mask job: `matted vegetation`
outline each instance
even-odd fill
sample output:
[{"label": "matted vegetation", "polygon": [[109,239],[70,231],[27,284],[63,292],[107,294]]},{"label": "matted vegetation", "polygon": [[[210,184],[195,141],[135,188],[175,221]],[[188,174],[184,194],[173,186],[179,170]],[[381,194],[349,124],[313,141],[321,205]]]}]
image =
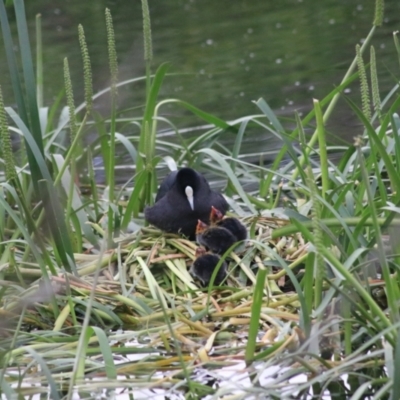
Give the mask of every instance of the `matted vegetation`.
[{"label": "matted vegetation", "polygon": [[[263,99],[254,102],[260,113],[226,122],[178,99],[157,99],[168,67],[165,63],[153,76],[150,19],[147,2],[143,0],[146,76],[119,83],[111,13],[105,10],[111,77],[111,114],[107,119],[93,112],[93,102],[108,90],[92,95],[90,57],[83,27],[77,28],[84,66],[86,102],[75,108],[67,58],[64,64],[66,104],[57,121],[61,99],[48,109],[42,105],[41,49],[38,33],[37,76],[35,80],[23,0],[14,0],[21,60],[17,60],[3,2],[0,2],[0,19],[18,111],[4,105],[12,101],[0,99],[1,164],[4,168],[0,189],[0,387],[3,398],[137,398],[159,395],[171,398],[333,398],[365,399],[400,398],[400,375],[399,310],[400,291],[398,243],[400,192],[400,129],[398,84],[381,101],[374,50],[368,44],[383,16],[383,1],[377,1],[374,25],[362,46],[357,46],[355,59],[340,85],[320,101],[314,99],[314,108],[306,117],[294,116],[295,128],[291,132],[283,126]],[[153,202],[159,168],[173,164],[190,166],[225,180],[224,192],[233,210],[249,230],[249,240],[222,257],[230,264],[228,278],[218,287],[201,288],[188,273],[197,244],[186,239],[144,225],[143,207]],[[344,89],[360,78],[362,109],[347,98],[347,103],[364,127],[364,133],[350,146],[328,146],[324,127]],[[249,163],[240,151],[247,133],[256,130],[271,133],[283,143],[271,167],[265,167],[260,153],[260,164]],[[117,86],[134,84],[145,81],[147,100],[142,116],[121,119],[117,107]],[[172,103],[185,108],[203,121],[190,138],[162,115],[163,105]],[[115,183],[115,147],[122,146],[135,166],[134,180],[119,188]],[[104,163],[106,187],[96,184],[93,160],[100,155]],[[169,125],[173,142],[157,137],[159,122]],[[231,149],[219,140],[224,131],[236,137]],[[83,146],[85,133],[92,132],[97,139]],[[362,59],[369,50],[371,79]],[[329,161],[332,152],[342,154],[337,165]],[[132,126],[129,136],[118,133],[122,126]],[[310,126],[316,130],[309,139],[303,131]],[[12,151],[12,140],[20,140],[18,151]],[[400,58],[400,47],[394,34],[395,49]],[[78,176],[84,165],[85,178]]]}]

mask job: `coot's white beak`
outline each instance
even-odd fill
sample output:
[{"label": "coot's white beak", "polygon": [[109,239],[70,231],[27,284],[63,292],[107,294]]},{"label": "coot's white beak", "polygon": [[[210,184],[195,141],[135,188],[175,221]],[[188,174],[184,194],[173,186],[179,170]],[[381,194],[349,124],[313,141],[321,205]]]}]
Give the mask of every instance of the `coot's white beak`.
[{"label": "coot's white beak", "polygon": [[191,186],[187,186],[185,189],[185,193],[187,197],[189,203],[192,210],[194,210],[194,205],[193,190]]}]

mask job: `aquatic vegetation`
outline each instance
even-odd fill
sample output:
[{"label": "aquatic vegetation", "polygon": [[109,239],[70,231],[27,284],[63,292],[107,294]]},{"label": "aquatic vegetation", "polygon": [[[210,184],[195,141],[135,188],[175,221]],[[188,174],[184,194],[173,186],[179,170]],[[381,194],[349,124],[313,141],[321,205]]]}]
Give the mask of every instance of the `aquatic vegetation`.
[{"label": "aquatic vegetation", "polygon": [[[133,397],[159,390],[165,396],[204,398],[306,398],[327,395],[345,398],[399,398],[400,382],[395,379],[400,369],[399,320],[398,300],[400,296],[398,241],[400,190],[400,129],[398,84],[380,100],[375,55],[371,50],[372,88],[368,90],[367,66],[363,63],[375,25],[363,45],[357,48],[353,62],[340,85],[321,100],[314,99],[314,109],[303,118],[296,114],[290,129],[279,120],[263,98],[254,103],[259,113],[228,122],[177,99],[157,99],[168,68],[162,64],[153,76],[151,66],[150,14],[145,0],[146,76],[119,83],[111,14],[106,13],[112,87],[92,96],[90,56],[82,26],[78,28],[87,96],[84,104],[74,106],[73,87],[65,61],[67,106],[56,120],[60,99],[49,109],[42,107],[36,96],[37,92],[22,0],[14,0],[22,58],[17,62],[3,2],[0,2],[0,20],[13,82],[18,112],[0,101],[0,121],[2,174],[0,185],[0,391],[8,398],[45,394],[54,400],[75,395],[108,398],[123,392]],[[215,269],[209,286],[199,287],[188,272],[196,257],[196,242],[145,225],[143,210],[152,203],[163,167],[172,165],[193,167],[221,181],[232,213],[248,231],[245,243],[219,259],[225,278],[220,282]],[[325,125],[341,95],[363,126],[363,133],[351,144],[329,145]],[[253,129],[270,133],[283,143],[272,166],[264,165],[260,150],[259,163],[250,161],[241,150],[246,133]],[[146,83],[147,102],[141,115],[128,119],[121,117],[116,102],[117,86]],[[167,103],[186,108],[202,121],[198,128],[179,129],[161,112]],[[135,165],[134,181],[119,185],[115,180],[116,147],[121,146]],[[111,90],[111,117],[104,120],[93,111],[97,99]],[[342,93],[361,74],[362,82],[361,108]],[[101,157],[105,167],[105,186],[95,182],[94,158]],[[17,135],[22,143],[16,155],[12,152],[10,134]],[[234,136],[231,148],[219,139],[224,131]],[[84,132],[95,130],[97,139],[90,143],[83,142]],[[134,127],[130,136],[119,134],[119,127],[128,123]],[[161,136],[157,126],[161,120],[171,128]],[[308,138],[304,131],[312,126],[315,132]],[[331,155],[340,153],[338,163],[331,162]],[[383,12],[383,2],[377,0],[377,12]]]}]

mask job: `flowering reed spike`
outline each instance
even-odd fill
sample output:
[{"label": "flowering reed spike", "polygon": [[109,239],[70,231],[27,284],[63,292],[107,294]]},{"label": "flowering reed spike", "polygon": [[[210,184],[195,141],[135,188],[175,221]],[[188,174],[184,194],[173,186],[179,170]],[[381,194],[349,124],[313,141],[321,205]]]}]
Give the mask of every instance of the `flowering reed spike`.
[{"label": "flowering reed spike", "polygon": [[84,30],[81,24],[78,27],[79,42],[80,44],[82,58],[83,62],[84,82],[85,98],[87,113],[90,113],[92,108],[93,102],[93,98],[92,100],[93,95],[92,72],[90,58],[87,46]]},{"label": "flowering reed spike", "polygon": [[17,176],[15,168],[14,157],[12,149],[12,144],[9,130],[7,120],[3,99],[1,87],[0,88],[0,140],[5,167],[5,175],[6,179],[12,182],[14,186],[17,179]]},{"label": "flowering reed spike", "polygon": [[394,31],[396,32],[393,32],[393,37],[397,54],[399,63],[400,65],[400,44],[398,38],[398,31]]},{"label": "flowering reed spike", "polygon": [[70,125],[71,141],[72,143],[77,133],[77,129],[75,113],[75,108],[74,101],[72,84],[70,74],[68,60],[67,58],[64,58],[64,82],[67,100],[67,104],[69,111]]},{"label": "flowering reed spike", "polygon": [[375,51],[373,46],[371,46],[370,54],[371,74],[371,82],[372,100],[374,108],[374,109],[377,113],[380,119],[381,115],[381,103],[379,91],[379,86],[377,72],[376,62]]},{"label": "flowering reed spike", "polygon": [[362,109],[365,116],[369,121],[371,120],[370,99],[369,94],[369,90],[366,72],[364,62],[361,54],[360,45],[356,45],[356,53],[357,63],[360,79],[360,87],[362,103]]},{"label": "flowering reed spike", "polygon": [[381,26],[383,21],[384,11],[384,0],[376,0],[375,3],[375,9],[373,25],[376,26]]},{"label": "flowering reed spike", "polygon": [[117,93],[116,85],[118,80],[118,70],[117,55],[115,43],[115,38],[112,17],[109,9],[107,7],[105,12],[106,20],[106,24],[107,36],[108,48],[109,64],[111,76],[111,93],[114,98]]},{"label": "flowering reed spike", "polygon": [[144,60],[147,62],[151,62],[153,57],[152,48],[151,25],[149,9],[147,0],[142,0],[142,7],[143,23],[144,45]]},{"label": "flowering reed spike", "polygon": [[309,165],[306,170],[307,174],[307,185],[309,189],[312,202],[313,215],[312,222],[313,228],[314,244],[316,253],[315,258],[315,292],[314,305],[316,309],[319,306],[322,300],[322,287],[324,279],[326,276],[326,271],[325,262],[323,256],[325,244],[323,239],[324,235],[321,224],[322,212],[320,203],[318,197],[319,193],[311,167]]}]

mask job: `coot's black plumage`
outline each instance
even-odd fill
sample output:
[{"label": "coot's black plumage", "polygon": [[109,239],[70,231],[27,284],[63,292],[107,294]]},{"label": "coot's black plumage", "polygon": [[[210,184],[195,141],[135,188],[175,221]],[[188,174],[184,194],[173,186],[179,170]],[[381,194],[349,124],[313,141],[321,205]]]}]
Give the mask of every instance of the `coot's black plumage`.
[{"label": "coot's black plumage", "polygon": [[[189,271],[192,276],[196,278],[201,282],[203,286],[207,286],[210,282],[213,273],[220,260],[220,257],[214,254],[206,253],[206,250],[202,248],[196,248],[196,259],[193,263]],[[214,282],[215,285],[219,285],[225,278],[227,274],[227,265],[223,261],[216,275]]]},{"label": "coot's black plumage", "polygon": [[164,231],[174,233],[181,233],[194,240],[197,221],[200,219],[208,223],[212,205],[217,208],[224,214],[228,208],[228,204],[222,195],[212,190],[203,175],[190,168],[183,168],[178,171],[171,172],[164,180],[161,184],[156,197],[156,201],[154,205],[145,209],[145,217],[147,221]]},{"label": "coot's black plumage", "polygon": [[247,239],[247,230],[245,226],[236,218],[232,217],[224,217],[223,213],[214,206],[211,208],[210,219],[211,225],[214,226],[222,227],[228,230],[235,236],[237,241],[243,241]]},{"label": "coot's black plumage", "polygon": [[214,253],[221,255],[225,253],[233,244],[237,242],[236,238],[230,231],[223,227],[209,226],[200,220],[199,219],[196,229],[196,241],[201,245],[212,251]]}]

